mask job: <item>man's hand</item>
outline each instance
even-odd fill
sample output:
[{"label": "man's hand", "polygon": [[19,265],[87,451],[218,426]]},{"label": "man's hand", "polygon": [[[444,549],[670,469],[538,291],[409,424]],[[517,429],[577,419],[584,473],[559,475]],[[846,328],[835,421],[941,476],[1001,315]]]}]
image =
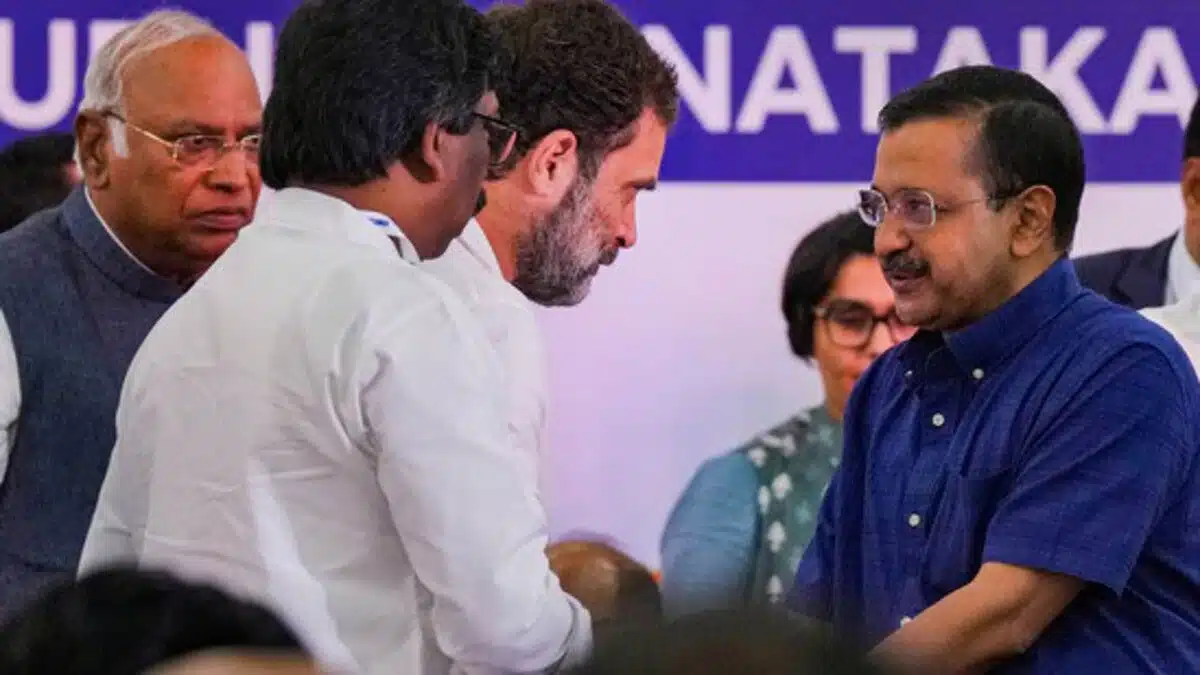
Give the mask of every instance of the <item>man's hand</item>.
[{"label": "man's hand", "polygon": [[1072,577],[1001,563],[985,563],[973,581],[930,607],[890,636],[873,650],[873,654],[882,658],[955,675],[974,675],[985,672],[988,666],[1020,654],[1030,647],[1053,620],[1058,617],[1083,588],[1085,583]]}]

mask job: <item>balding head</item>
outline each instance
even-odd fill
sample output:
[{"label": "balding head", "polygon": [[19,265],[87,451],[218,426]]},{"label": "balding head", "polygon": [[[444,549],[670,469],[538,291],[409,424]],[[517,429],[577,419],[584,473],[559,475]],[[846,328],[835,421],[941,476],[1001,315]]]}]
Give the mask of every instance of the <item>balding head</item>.
[{"label": "balding head", "polygon": [[647,569],[611,545],[601,542],[576,540],[560,542],[549,547],[547,553],[551,567],[559,579],[563,589],[582,603],[596,619],[657,619],[661,614],[661,599],[656,581]]},{"label": "balding head", "polygon": [[202,273],[235,239],[239,229],[250,221],[261,185],[257,157],[263,102],[245,53],[205,21],[181,11],[159,11],[120,31],[98,51],[85,76],[85,94],[76,123],[78,158],[86,186],[102,218],[139,261],[161,275],[187,282]]},{"label": "balding head", "polygon": [[80,112],[123,111],[123,95],[126,85],[125,75],[130,65],[148,54],[181,41],[202,37],[224,39],[223,35],[208,22],[187,12],[175,10],[160,10],[149,14],[118,32],[101,47],[89,62],[83,84],[83,97],[79,108]]}]

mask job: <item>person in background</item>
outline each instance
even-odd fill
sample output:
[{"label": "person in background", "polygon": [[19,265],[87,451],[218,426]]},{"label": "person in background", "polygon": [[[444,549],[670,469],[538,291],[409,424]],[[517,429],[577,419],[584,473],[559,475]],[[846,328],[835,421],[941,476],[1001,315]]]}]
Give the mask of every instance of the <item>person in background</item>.
[{"label": "person in background", "polygon": [[548,402],[544,347],[530,301],[547,306],[575,305],[584,299],[599,268],[614,262],[619,251],[636,242],[636,204],[640,194],[656,186],[668,130],[676,118],[679,97],[674,72],[631,22],[604,0],[532,0],[522,5],[497,4],[486,16],[512,60],[495,86],[506,120],[518,134],[508,160],[493,169],[486,187],[486,205],[442,257],[426,263],[426,268],[458,292],[481,322],[505,370],[508,423],[518,448],[528,455],[530,470],[541,473]]},{"label": "person in background", "polygon": [[40,213],[0,237],[0,615],[14,610],[49,580],[73,576],[115,439],[114,420],[123,377],[143,338],[166,309],[231,244],[253,213],[260,184],[257,157],[262,106],[259,91],[244,53],[205,21],[184,12],[159,10],[118,32],[91,60],[84,81],[84,95],[75,124],[76,147],[84,181],[59,207]]},{"label": "person in background", "polygon": [[1195,371],[1200,372],[1200,284],[1197,284],[1186,298],[1174,304],[1161,307],[1153,307],[1142,309],[1140,313],[1147,318],[1161,326],[1174,337],[1187,354]]},{"label": "person in background", "polygon": [[295,665],[312,664],[306,649],[295,632],[265,606],[237,598],[213,586],[183,581],[167,572],[120,567],[99,570],[80,579],[59,582],[0,628],[0,672],[10,675],[144,675],[149,669],[168,666],[182,658],[204,655],[213,652],[235,654],[243,661],[285,661]]},{"label": "person in background", "polygon": [[1200,532],[1193,521],[1200,508],[1200,385],[1177,341],[1147,319],[1082,287],[1068,256],[1075,233],[1086,174],[1082,141],[1062,101],[1026,72],[972,65],[947,71],[897,95],[883,107],[872,183],[859,196],[864,221],[877,227],[875,246],[901,318],[922,330],[877,360],[862,377],[846,405],[843,460],[822,505],[815,536],[800,565],[788,609],[876,645],[873,651],[934,672],[1018,675],[1181,673],[1200,672]]},{"label": "person in background", "polygon": [[607,621],[629,622],[640,621],[655,621],[662,617],[661,598],[658,585],[650,571],[612,545],[603,541],[570,539],[552,544],[547,551],[551,568],[559,579],[563,589],[582,603],[589,611],[594,622]]},{"label": "person in background", "polygon": [[588,611],[561,589],[546,559],[547,525],[536,482],[506,425],[502,368],[480,325],[456,294],[419,263],[442,254],[476,212],[488,167],[503,163],[514,142],[491,85],[498,67],[493,37],[482,15],[460,0],[307,0],[296,9],[279,33],[272,91],[264,115],[262,178],[276,192],[259,207],[253,225],[155,326],[129,369],[117,418],[118,438],[80,564],[81,570],[131,559],[222,583],[235,592],[266,601],[294,623],[325,666],[361,675],[542,672],[571,664],[588,652],[592,633]]},{"label": "person in background", "polygon": [[75,140],[73,135],[68,133],[47,133],[20,138],[0,151],[0,233],[11,229],[36,213],[60,204],[81,181],[82,175],[73,160]]},{"label": "person in background", "polygon": [[1113,301],[1137,309],[1174,304],[1189,298],[1193,286],[1200,282],[1200,99],[1193,107],[1185,130],[1180,186],[1183,199],[1185,217],[1183,226],[1178,232],[1148,247],[1123,249],[1081,257],[1074,262],[1081,284]]},{"label": "person in background", "polygon": [[820,224],[796,246],[784,274],[782,308],[792,353],[803,360],[817,364],[826,400],[766,431],[733,452],[707,461],[702,465],[672,511],[662,537],[663,589],[667,614],[673,616],[711,608],[778,603],[790,587],[798,563],[813,533],[821,498],[841,456],[843,412],[855,382],[876,357],[914,332],[896,317],[892,293],[873,254],[874,232],[856,212],[844,212]]}]

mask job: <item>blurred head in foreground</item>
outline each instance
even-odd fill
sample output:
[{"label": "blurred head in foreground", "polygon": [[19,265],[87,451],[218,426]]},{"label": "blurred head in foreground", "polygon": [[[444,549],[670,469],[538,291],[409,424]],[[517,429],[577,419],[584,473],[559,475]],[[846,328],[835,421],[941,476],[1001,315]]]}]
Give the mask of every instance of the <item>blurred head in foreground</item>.
[{"label": "blurred head in foreground", "polygon": [[8,675],[139,675],[148,669],[182,657],[215,649],[239,649],[251,654],[280,655],[303,661],[308,656],[297,635],[267,608],[238,599],[212,586],[184,582],[166,573],[119,568],[96,572],[79,580],[63,583],[53,588],[0,629],[0,671]]},{"label": "blurred head in foreground", "polygon": [[590,661],[575,671],[575,675],[896,675],[895,671],[869,662],[863,653],[817,629],[780,613],[747,611],[715,611],[686,616],[669,623],[651,626],[636,626],[614,633],[606,640],[599,641]]},{"label": "blurred head in foreground", "polygon": [[657,584],[649,570],[611,545],[597,541],[570,540],[557,543],[547,549],[550,565],[566,592],[581,602],[590,612],[594,620],[657,620],[661,615],[661,600]]}]

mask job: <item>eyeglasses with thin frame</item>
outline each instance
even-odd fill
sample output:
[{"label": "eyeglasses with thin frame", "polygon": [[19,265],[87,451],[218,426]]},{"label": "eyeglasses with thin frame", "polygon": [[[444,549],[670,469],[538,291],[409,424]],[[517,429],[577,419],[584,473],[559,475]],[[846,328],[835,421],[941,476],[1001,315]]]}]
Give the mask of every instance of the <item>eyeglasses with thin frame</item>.
[{"label": "eyeglasses with thin frame", "polygon": [[851,349],[861,349],[869,343],[879,324],[886,324],[891,339],[895,342],[902,342],[913,336],[918,328],[902,322],[894,310],[882,316],[877,315],[866,305],[857,301],[841,299],[835,299],[814,309],[814,315],[821,320],[831,342],[840,347]]},{"label": "eyeglasses with thin frame", "polygon": [[520,127],[497,117],[473,111],[472,115],[483,123],[488,139],[490,154],[490,162],[492,166],[500,165],[509,157],[521,132]]},{"label": "eyeglasses with thin frame", "polygon": [[143,136],[165,147],[172,159],[181,166],[210,168],[217,164],[227,153],[236,149],[244,153],[248,161],[257,164],[261,142],[261,133],[250,134],[231,142],[227,141],[223,136],[207,134],[188,134],[172,140],[167,140],[156,134],[130,122],[121,115],[112,111],[104,112],[104,117],[110,117]]},{"label": "eyeglasses with thin frame", "polygon": [[939,203],[930,192],[919,189],[902,189],[889,196],[874,188],[859,190],[858,212],[864,223],[872,227],[879,227],[890,212],[901,219],[906,229],[910,231],[924,231],[933,227],[936,222],[939,212],[948,212],[970,204],[985,202],[999,204],[1016,195],[1019,191],[999,196],[995,196],[959,201],[952,204]]}]

